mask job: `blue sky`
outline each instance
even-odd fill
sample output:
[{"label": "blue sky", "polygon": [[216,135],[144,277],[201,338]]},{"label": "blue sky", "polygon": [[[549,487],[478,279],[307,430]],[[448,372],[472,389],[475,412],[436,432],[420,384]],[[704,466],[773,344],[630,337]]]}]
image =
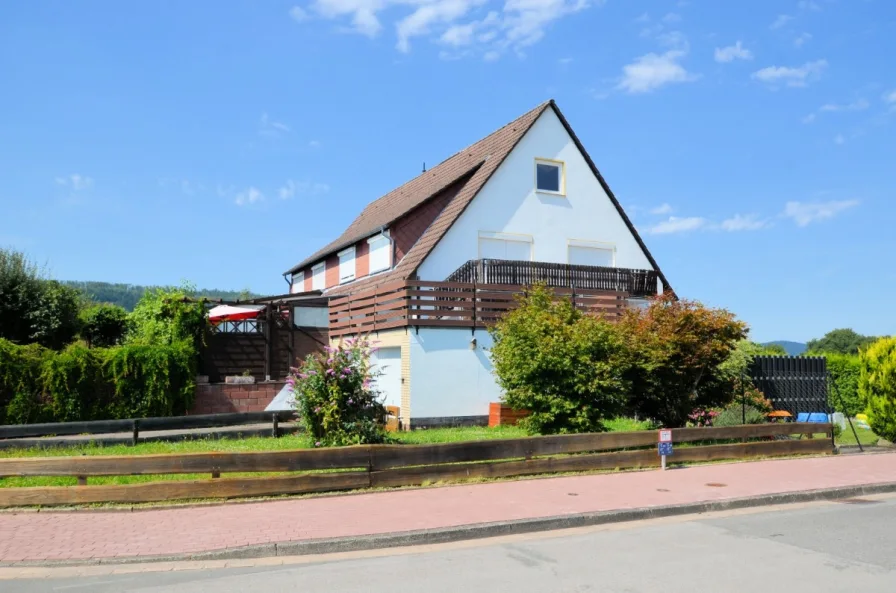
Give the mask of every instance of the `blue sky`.
[{"label": "blue sky", "polygon": [[282,272],[338,234],[365,204],[439,161],[548,98],[554,97],[628,212],[679,295],[730,308],[753,327],[753,338],[805,340],[844,325],[869,334],[896,334],[891,302],[896,288],[896,175],[896,4],[888,0],[739,1],[507,0],[409,0],[217,1],[56,2],[36,0],[0,5],[0,243],[27,251],[59,278],[152,284],[190,281],[201,286],[284,293]]}]

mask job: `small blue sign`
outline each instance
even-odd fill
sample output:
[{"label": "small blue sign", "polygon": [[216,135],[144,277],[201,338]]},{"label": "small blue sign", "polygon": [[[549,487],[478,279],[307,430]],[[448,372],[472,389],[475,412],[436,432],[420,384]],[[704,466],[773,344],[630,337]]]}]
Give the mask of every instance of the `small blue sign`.
[{"label": "small blue sign", "polygon": [[658,444],[658,454],[661,456],[671,456],[673,453],[673,444],[670,442],[662,442]]}]

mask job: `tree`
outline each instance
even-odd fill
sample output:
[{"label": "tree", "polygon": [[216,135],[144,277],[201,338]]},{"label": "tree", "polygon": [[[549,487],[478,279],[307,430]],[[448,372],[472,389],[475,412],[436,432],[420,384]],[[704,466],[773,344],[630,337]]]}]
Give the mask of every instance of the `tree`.
[{"label": "tree", "polygon": [[14,250],[0,249],[0,337],[21,344],[37,343],[53,349],[60,349],[73,340],[78,330],[78,315],[81,299],[79,292],[54,280],[46,279],[39,268],[22,253]]},{"label": "tree", "polygon": [[575,309],[569,299],[554,300],[550,289],[535,286],[521,301],[520,306],[503,317],[491,330],[494,341],[491,353],[495,373],[504,392],[503,401],[512,408],[526,410],[531,413],[520,421],[521,427],[531,433],[545,434],[558,433],[593,432],[604,430],[603,421],[615,417],[623,411],[629,386],[625,378],[628,361],[625,344],[616,327],[602,319],[586,315]]},{"label": "tree", "polygon": [[82,310],[80,316],[81,327],[80,332],[81,337],[92,347],[109,347],[119,344],[124,338],[127,326],[127,311],[122,307],[115,305],[105,303],[88,306]]},{"label": "tree", "polygon": [[695,301],[677,300],[669,293],[654,300],[647,309],[628,309],[618,323],[634,360],[627,375],[631,382],[630,411],[642,417],[653,419],[669,427],[684,426],[693,409],[723,406],[731,401],[734,395],[727,376],[719,368],[729,357],[739,341],[745,339],[748,327],[727,310],[708,308]]},{"label": "tree", "polygon": [[858,354],[860,349],[875,342],[878,338],[871,336],[866,336],[859,334],[851,329],[845,328],[832,330],[819,339],[810,340],[807,344],[807,351],[812,352],[822,353],[826,352],[844,354]]},{"label": "tree", "polygon": [[762,349],[759,355],[768,356],[789,356],[789,354],[784,346],[780,344],[768,343],[770,344],[755,344]]},{"label": "tree", "polygon": [[870,426],[877,435],[889,441],[896,441],[896,337],[880,339],[859,354],[860,363],[859,392],[866,409]]}]

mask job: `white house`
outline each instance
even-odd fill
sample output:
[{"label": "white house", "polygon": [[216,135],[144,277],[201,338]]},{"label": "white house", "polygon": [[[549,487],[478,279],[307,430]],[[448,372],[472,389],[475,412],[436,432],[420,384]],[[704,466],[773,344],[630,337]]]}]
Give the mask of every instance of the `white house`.
[{"label": "white house", "polygon": [[[322,291],[329,298],[328,321],[331,343],[350,335],[368,334],[379,343],[378,362],[383,374],[378,383],[389,405],[400,406],[403,423],[413,426],[477,420],[487,416],[489,404],[501,398],[488,355],[491,339],[486,327],[513,305],[512,295],[538,280],[572,295],[578,306],[615,315],[620,309],[669,289],[666,279],[617,200],[553,100],[539,106],[367,206],[341,236],[286,272],[294,294]],[[306,308],[303,325],[316,315],[318,325],[325,323],[320,313]]]}]

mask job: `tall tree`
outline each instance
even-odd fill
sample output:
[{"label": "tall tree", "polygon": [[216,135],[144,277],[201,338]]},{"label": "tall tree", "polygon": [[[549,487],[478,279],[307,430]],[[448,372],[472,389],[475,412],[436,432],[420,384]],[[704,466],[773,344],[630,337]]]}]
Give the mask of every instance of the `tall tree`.
[{"label": "tall tree", "polygon": [[866,336],[859,334],[853,330],[848,328],[831,330],[820,339],[811,340],[807,344],[807,350],[811,352],[824,352],[844,354],[857,354],[860,349],[873,343],[879,338],[872,336]]}]

